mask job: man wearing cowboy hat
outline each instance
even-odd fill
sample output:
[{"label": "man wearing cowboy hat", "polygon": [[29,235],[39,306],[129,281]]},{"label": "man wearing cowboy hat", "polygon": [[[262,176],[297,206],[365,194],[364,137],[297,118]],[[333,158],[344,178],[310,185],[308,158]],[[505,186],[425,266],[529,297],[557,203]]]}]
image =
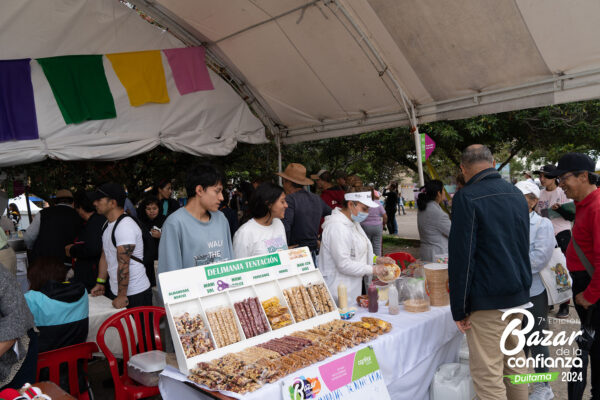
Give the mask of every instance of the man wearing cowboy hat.
[{"label": "man wearing cowboy hat", "polygon": [[317,195],[304,190],[304,186],[314,184],[313,180],[306,177],[306,169],[303,165],[296,163],[291,163],[286,168],[284,172],[276,174],[283,178],[283,187],[286,194],[286,201],[288,204],[283,221],[286,232],[287,240],[289,248],[296,247],[308,246],[315,261],[318,247],[318,237],[321,219],[330,214],[332,209]]},{"label": "man wearing cowboy hat", "polygon": [[65,246],[74,242],[82,226],[83,222],[73,207],[73,195],[69,190],[61,189],[56,192],[53,206],[44,209],[37,214],[28,228],[24,236],[24,240],[28,248],[32,249],[34,258],[41,256],[54,256],[63,259],[66,267],[71,267],[71,258],[65,255]]}]

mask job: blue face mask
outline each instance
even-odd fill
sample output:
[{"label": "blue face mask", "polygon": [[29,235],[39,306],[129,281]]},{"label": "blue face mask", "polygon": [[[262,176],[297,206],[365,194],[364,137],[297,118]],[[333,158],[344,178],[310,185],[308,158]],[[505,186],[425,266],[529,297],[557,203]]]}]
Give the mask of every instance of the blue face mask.
[{"label": "blue face mask", "polygon": [[360,212],[356,215],[351,214],[351,219],[355,222],[360,223],[364,221],[368,216],[369,214],[365,212]]}]

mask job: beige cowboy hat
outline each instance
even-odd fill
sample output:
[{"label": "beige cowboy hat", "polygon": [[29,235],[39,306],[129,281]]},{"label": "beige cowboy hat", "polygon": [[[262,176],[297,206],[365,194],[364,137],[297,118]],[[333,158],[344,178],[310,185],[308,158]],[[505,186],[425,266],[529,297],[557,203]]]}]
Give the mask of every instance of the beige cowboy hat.
[{"label": "beige cowboy hat", "polygon": [[314,184],[314,181],[306,177],[306,168],[302,164],[296,163],[290,163],[283,172],[276,174],[290,181],[300,185],[310,185]]}]

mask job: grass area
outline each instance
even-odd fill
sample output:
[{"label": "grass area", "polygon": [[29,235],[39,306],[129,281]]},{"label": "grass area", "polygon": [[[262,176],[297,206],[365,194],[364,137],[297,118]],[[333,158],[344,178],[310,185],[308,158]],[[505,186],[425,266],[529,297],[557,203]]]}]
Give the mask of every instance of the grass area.
[{"label": "grass area", "polygon": [[420,247],[420,241],[415,239],[408,239],[400,238],[395,236],[387,235],[383,235],[383,246],[392,247]]}]

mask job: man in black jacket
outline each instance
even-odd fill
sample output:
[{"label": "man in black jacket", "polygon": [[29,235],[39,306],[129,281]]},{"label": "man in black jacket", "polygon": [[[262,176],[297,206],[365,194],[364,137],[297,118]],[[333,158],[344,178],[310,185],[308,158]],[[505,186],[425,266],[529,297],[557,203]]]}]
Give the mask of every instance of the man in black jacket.
[{"label": "man in black jacket", "polygon": [[74,281],[80,282],[84,284],[88,292],[95,286],[98,273],[98,265],[100,257],[102,253],[102,229],[106,221],[105,217],[96,213],[95,208],[85,192],[81,191],[76,194],[74,201],[74,207],[77,212],[84,222],[83,227],[75,242],[65,246],[65,252],[67,256],[73,258]]},{"label": "man in black jacket", "polygon": [[[476,392],[481,400],[495,399],[528,399],[528,386],[512,384],[502,376],[527,373],[527,369],[508,366],[508,357],[501,350],[500,343],[504,330],[512,320],[522,318],[521,314],[513,314],[502,321],[503,311],[513,308],[527,308],[529,304],[529,290],[532,278],[529,257],[529,221],[528,206],[522,193],[515,187],[502,179],[500,174],[495,170],[493,157],[488,148],[482,145],[471,145],[463,153],[460,166],[467,184],[453,197],[452,224],[449,240],[449,284],[452,315],[459,329],[467,334],[470,356],[470,367]],[[512,333],[506,340],[506,349],[514,349],[519,341]],[[520,358],[525,356],[522,350],[513,357]]]},{"label": "man in black jacket", "polygon": [[68,190],[62,189],[57,191],[54,201],[55,205],[40,211],[34,218],[27,230],[24,237],[25,242],[28,248],[32,250],[32,263],[38,256],[46,256],[63,257],[66,268],[71,268],[71,259],[65,255],[64,247],[68,244],[73,243],[81,228],[82,223],[81,219],[73,207],[73,194]]}]

